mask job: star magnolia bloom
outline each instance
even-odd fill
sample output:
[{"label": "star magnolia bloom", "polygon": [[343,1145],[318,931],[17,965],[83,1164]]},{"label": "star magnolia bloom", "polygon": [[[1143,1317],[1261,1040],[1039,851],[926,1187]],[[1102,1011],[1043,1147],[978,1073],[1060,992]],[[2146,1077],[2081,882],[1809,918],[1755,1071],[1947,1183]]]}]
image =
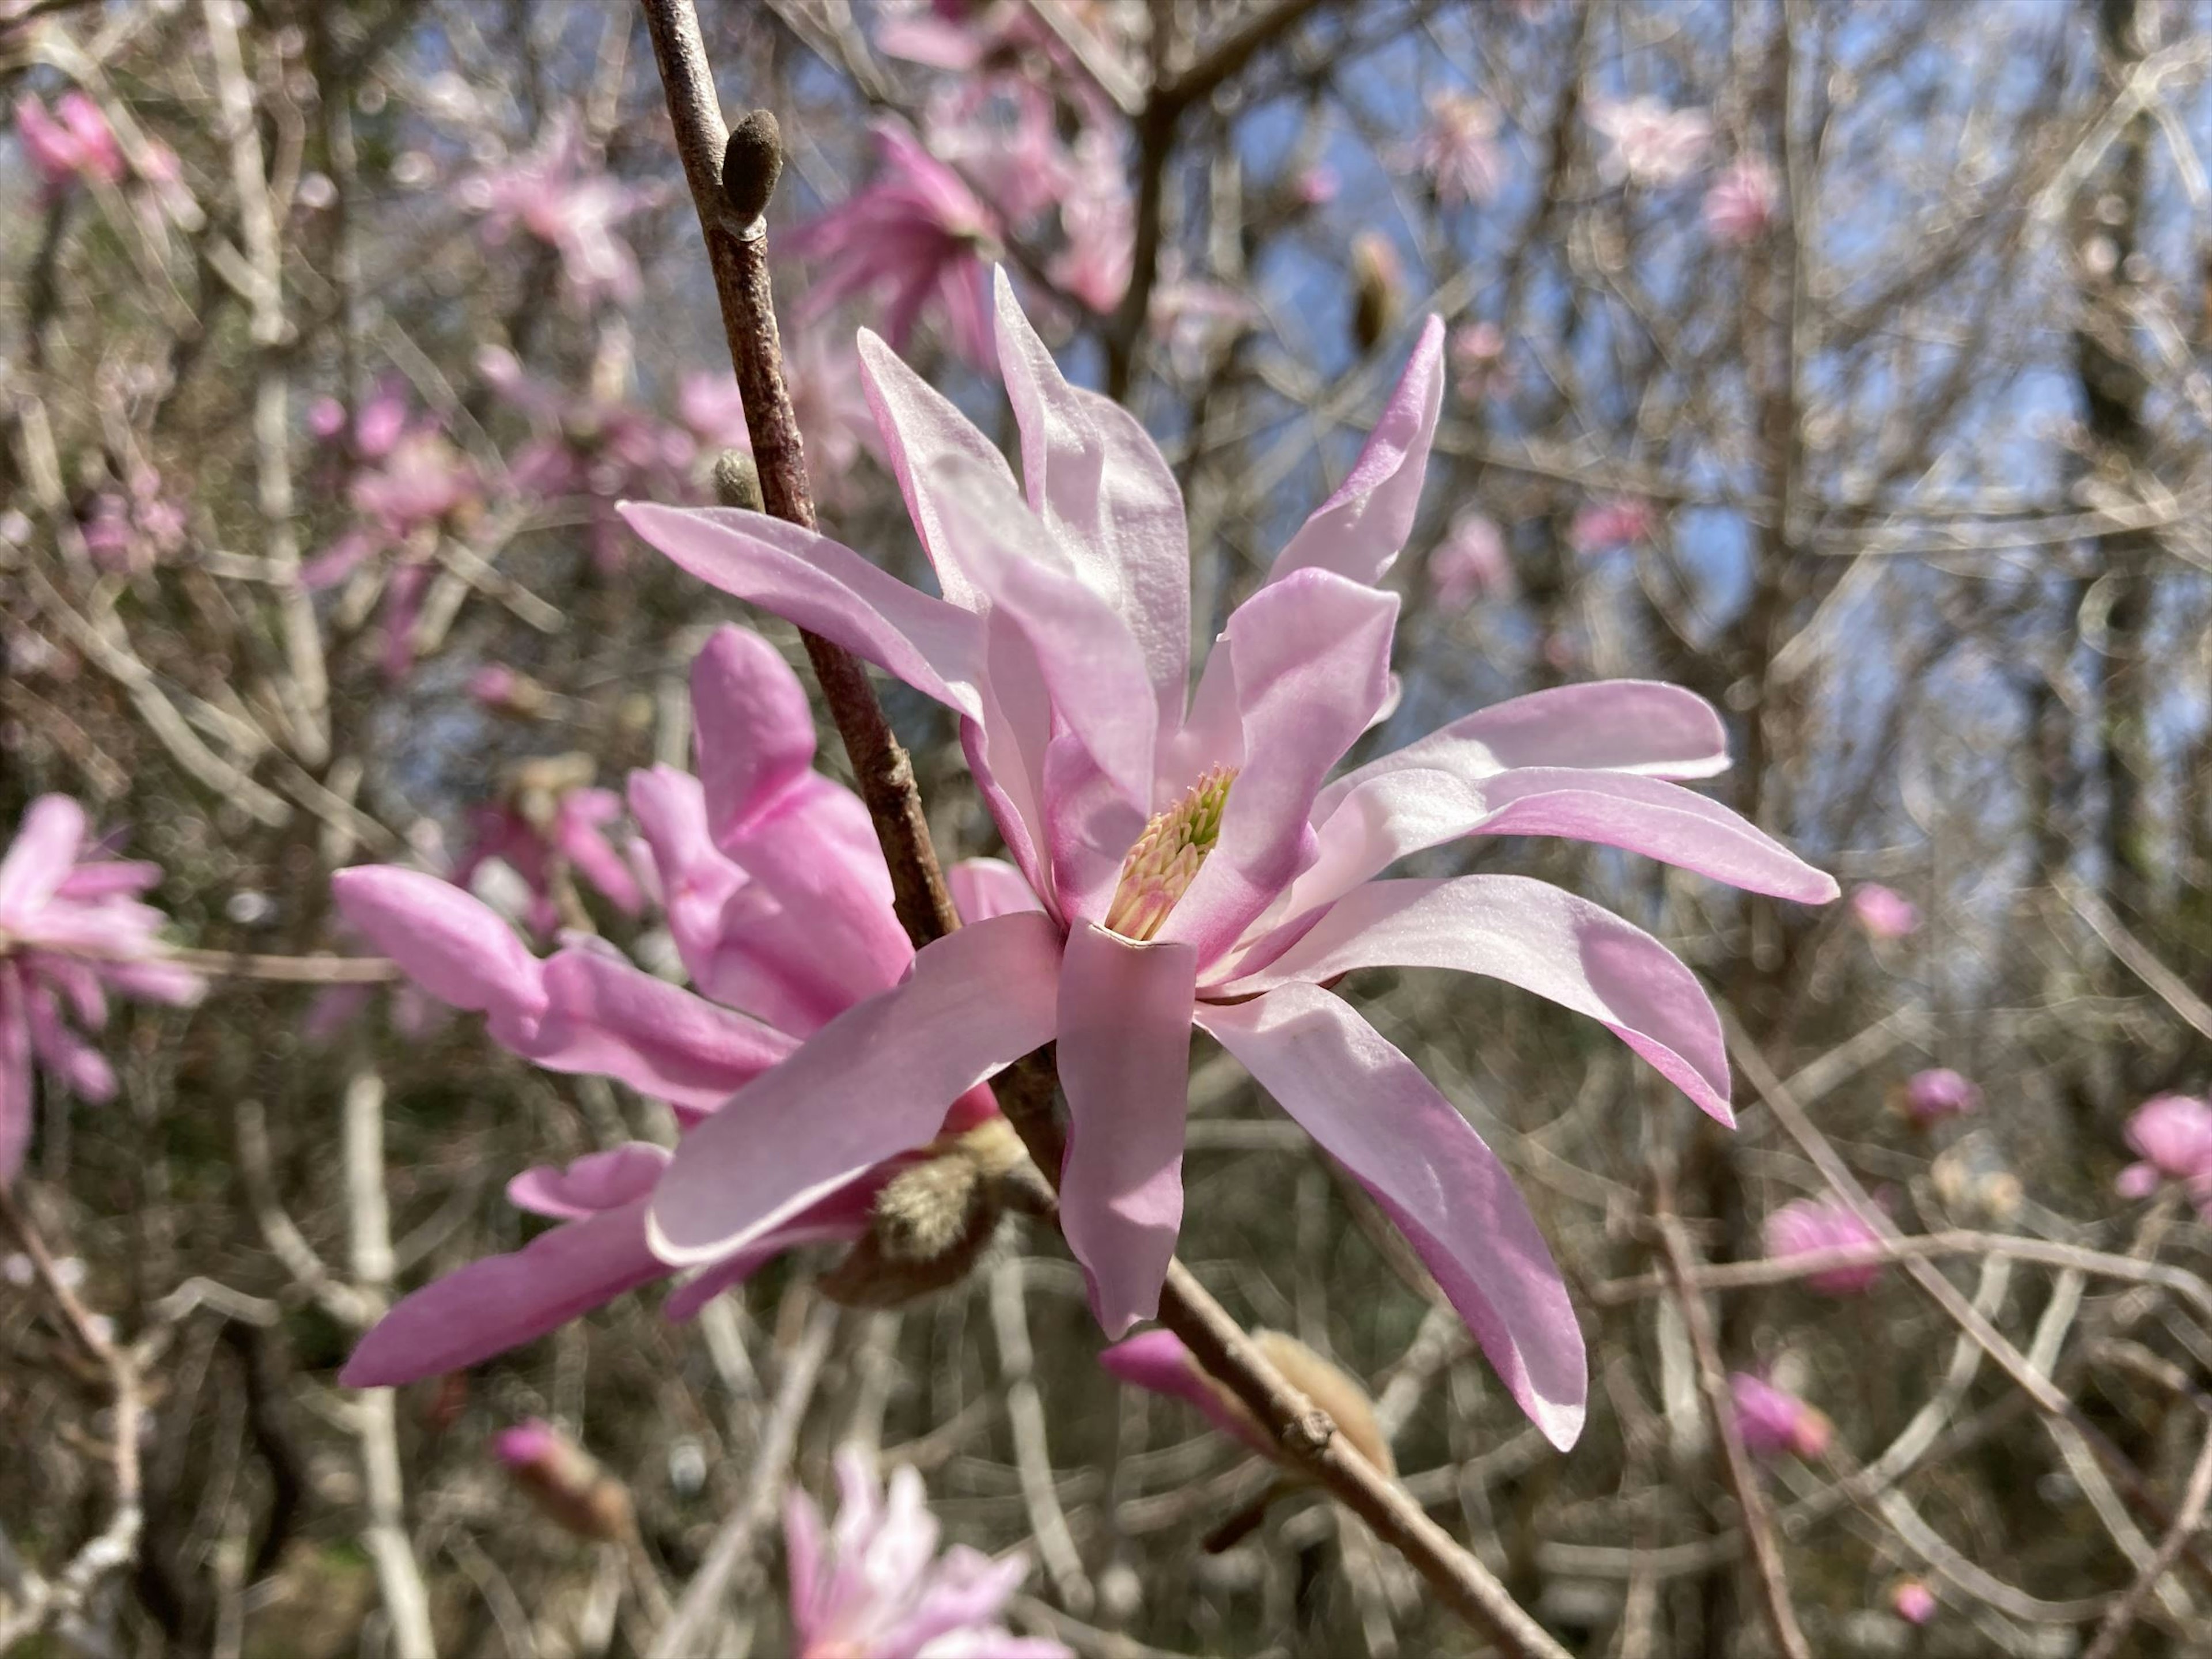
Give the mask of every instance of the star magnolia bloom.
[{"label": "star magnolia bloom", "polygon": [[1983,1097],[1977,1085],[1951,1068],[1932,1068],[1918,1072],[1907,1080],[1903,1091],[1905,1109],[1915,1121],[1924,1125],[1948,1116],[1961,1115],[1979,1110]]},{"label": "star magnolia bloom", "polygon": [[[1582,1340],[1560,1277],[1505,1169],[1454,1106],[1326,984],[1362,965],[1447,966],[1501,978],[1600,1019],[1716,1116],[1729,1121],[1729,1066],[1717,1020],[1697,980],[1654,939],[1548,884],[1517,876],[1376,881],[1401,856],[1475,833],[1560,835],[1646,853],[1759,891],[1823,902],[1835,884],[1726,809],[1663,780],[1709,775],[1726,764],[1718,718],[1688,693],[1634,681],[1542,692],[1474,715],[1334,781],[1327,776],[1386,705],[1397,597],[1378,585],[1411,531],[1442,394],[1442,325],[1432,321],[1351,475],[1282,551],[1267,581],[1232,615],[1190,695],[1188,535],[1177,486],[1158,448],[1127,411],[1065,381],[1000,278],[1000,360],[1021,433],[1027,497],[988,441],[872,336],[861,336],[862,371],[892,465],[945,598],[911,589],[840,544],[759,514],[629,506],[632,526],[692,573],[841,643],[958,712],[969,764],[1032,899],[922,951],[914,981],[845,1015],[686,1143],[653,1200],[657,1249],[683,1262],[743,1246],[874,1161],[927,1140],[952,1097],[1052,1039],[1073,1121],[1060,1195],[1062,1225],[1109,1334],[1152,1315],[1177,1233],[1189,1030],[1211,1032],[1383,1204],[1469,1323],[1517,1400],[1563,1445],[1579,1431],[1586,1387]],[[963,980],[941,990],[928,971],[940,954],[963,960]]]},{"label": "star magnolia bloom", "polygon": [[1658,514],[1650,502],[1638,498],[1612,497],[1586,505],[1578,510],[1570,527],[1570,543],[1577,553],[1587,556],[1613,547],[1628,546],[1650,538],[1658,527]]},{"label": "star magnolia bloom", "polygon": [[1645,186],[1663,186],[1681,181],[1701,165],[1712,135],[1711,118],[1701,108],[1672,109],[1648,95],[1626,100],[1593,100],[1589,106],[1589,120],[1612,144],[1600,163],[1601,174],[1614,183],[1626,178]]},{"label": "star magnolia bloom", "polygon": [[1454,516],[1445,538],[1431,556],[1428,574],[1432,594],[1437,605],[1456,611],[1488,594],[1509,592],[1513,585],[1512,568],[1503,535],[1496,523],[1482,513],[1468,508]]},{"label": "star magnolia bloom", "polygon": [[118,184],[126,176],[127,164],[109,124],[98,105],[82,91],[72,88],[58,97],[52,114],[35,94],[18,97],[15,107],[17,137],[50,198],[76,180]]},{"label": "star magnolia bloom", "polygon": [[[754,635],[725,627],[704,647],[692,671],[700,775],[660,767],[631,775],[629,803],[653,851],[672,937],[695,988],[690,992],[644,973],[596,939],[537,959],[497,914],[457,886],[421,872],[378,866],[339,872],[333,886],[342,914],[431,994],[459,1008],[485,1012],[495,1041],[550,1070],[605,1074],[669,1103],[690,1133],[745,1084],[791,1055],[803,1036],[907,974],[920,996],[949,996],[963,970],[957,957],[918,965],[891,909],[891,887],[864,806],[851,793],[811,770],[815,732],[803,688],[771,647]],[[646,1205],[671,1156],[660,1146],[633,1142],[559,1167],[532,1168],[507,1186],[517,1207],[562,1222],[516,1252],[476,1261],[404,1298],[362,1340],[341,1377],[349,1386],[387,1386],[477,1364],[672,1271],[647,1247]],[[722,1254],[693,1258],[705,1269],[667,1298],[667,1316],[682,1320],[779,1252],[806,1243],[856,1239],[865,1230],[876,1190],[900,1164],[895,1159],[830,1187],[779,1223]],[[988,915],[998,877],[963,868],[952,873],[966,915]],[[988,1089],[948,1099],[944,1127],[967,1128],[996,1110]]]},{"label": "star magnolia bloom", "polygon": [[996,1560],[963,1545],[937,1553],[940,1528],[927,1507],[921,1476],[908,1464],[892,1472],[887,1500],[866,1451],[848,1445],[834,1460],[841,1499],[836,1521],[830,1528],[811,1498],[794,1486],[786,1498],[784,1516],[795,1659],[1073,1659],[1073,1651],[1054,1639],[1017,1638],[994,1620],[1026,1574],[1030,1563],[1020,1554]]},{"label": "star magnolia bloom", "polygon": [[1747,1449],[1758,1457],[1775,1457],[1788,1452],[1808,1462],[1820,1457],[1828,1448],[1833,1427],[1826,1415],[1796,1396],[1749,1372],[1735,1372],[1729,1380],[1739,1429]]},{"label": "star magnolia bloom", "polygon": [[484,240],[495,247],[505,242],[519,227],[556,251],[568,289],[578,303],[588,306],[605,300],[626,307],[638,298],[642,283],[634,254],[613,228],[647,203],[647,194],[621,183],[606,173],[573,112],[563,112],[550,125],[538,146],[511,167],[465,181],[460,190],[463,204],[484,216]]},{"label": "star magnolia bloom", "polygon": [[198,976],[163,959],[157,935],[166,918],[137,897],[162,878],[158,866],[86,857],[87,817],[77,801],[55,793],[33,802],[0,867],[0,1184],[11,1181],[21,1168],[32,1129],[33,1061],[82,1099],[105,1102],[115,1094],[116,1079],[106,1060],[71,1028],[64,1007],[79,1025],[95,1030],[106,1025],[107,991],[164,1003],[189,1004],[204,988]]},{"label": "star magnolia bloom", "polygon": [[1449,91],[1436,94],[1428,100],[1428,121],[1419,135],[1400,153],[1399,165],[1429,176],[1439,203],[1445,205],[1488,202],[1495,197],[1504,176],[1503,159],[1496,141],[1500,122],[1497,108],[1485,99]]},{"label": "star magnolia bloom", "polygon": [[1772,168],[1755,156],[1745,156],[1732,165],[1708,191],[1702,206],[1703,219],[1713,240],[1727,245],[1740,245],[1757,240],[1771,222],[1778,198],[1778,185]]},{"label": "star magnolia bloom", "polygon": [[1938,1601],[1928,1586],[1919,1580],[1906,1580],[1899,1583],[1893,1591],[1891,1603],[1893,1611],[1901,1618],[1915,1626],[1924,1626],[1932,1620],[1938,1609]]},{"label": "star magnolia bloom", "polygon": [[[1780,1258],[1877,1243],[1880,1236],[1839,1198],[1802,1198],[1785,1205],[1767,1218],[1763,1229],[1764,1249],[1769,1258]],[[1838,1297],[1862,1293],[1875,1284],[1882,1270],[1880,1261],[1838,1267],[1809,1275],[1806,1282],[1814,1291]]]},{"label": "star magnolia bloom", "polygon": [[1909,900],[1887,886],[1868,882],[1853,890],[1850,902],[1854,915],[1869,935],[1878,939],[1898,939],[1917,932],[1921,922],[1917,908]]},{"label": "star magnolia bloom", "polygon": [[2148,1099],[2131,1115],[2125,1128],[2126,1141],[2141,1160],[2122,1170],[2116,1187],[2123,1196],[2149,1197],[2167,1179],[2181,1183],[2190,1189],[2201,1211],[2212,1217],[2212,1100],[2168,1093]]}]

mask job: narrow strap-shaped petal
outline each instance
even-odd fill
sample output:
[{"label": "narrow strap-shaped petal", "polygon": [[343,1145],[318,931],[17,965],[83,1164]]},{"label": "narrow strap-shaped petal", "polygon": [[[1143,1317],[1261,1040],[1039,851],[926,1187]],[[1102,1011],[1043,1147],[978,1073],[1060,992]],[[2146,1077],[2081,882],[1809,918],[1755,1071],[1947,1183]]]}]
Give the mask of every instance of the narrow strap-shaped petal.
[{"label": "narrow strap-shaped petal", "polygon": [[506,1191],[509,1203],[529,1212],[562,1219],[578,1219],[647,1196],[672,1156],[665,1148],[648,1143],[633,1141],[576,1159],[565,1166],[538,1165],[509,1180]]},{"label": "narrow strap-shaped petal", "polygon": [[690,679],[694,714],[696,769],[706,799],[710,823],[716,836],[738,832],[811,773],[817,744],[815,726],[805,689],[774,646],[748,630],[727,625],[716,630],[693,660]]},{"label": "narrow strap-shaped petal", "polygon": [[1442,402],[1443,326],[1440,318],[1429,317],[1401,378],[1350,473],[1337,491],[1311,516],[1280,552],[1270,573],[1271,582],[1310,567],[1328,569],[1361,583],[1376,584],[1387,573],[1412,532]]},{"label": "narrow strap-shaped petal", "polygon": [[1226,646],[1234,654],[1246,759],[1228,793],[1217,845],[1158,935],[1196,945],[1202,965],[1227,948],[1291,883],[1311,859],[1315,842],[1308,821],[1322,780],[1359,735],[1388,691],[1389,659],[1398,598],[1321,569],[1301,571],[1259,590],[1229,620]]},{"label": "narrow strap-shaped petal", "polygon": [[1094,1312],[1109,1336],[1120,1337],[1136,1320],[1153,1317],[1179,1230],[1189,1039],[1197,957],[1189,945],[1135,944],[1085,921],[1070,933],[1060,975],[1057,1057],[1071,1120],[1059,1195],[1063,1231],[1086,1277]]},{"label": "narrow strap-shaped petal", "polygon": [[1478,781],[1510,769],[1540,766],[1626,772],[1665,778],[1693,779],[1714,775],[1728,767],[1725,729],[1713,707],[1686,690],[1657,682],[1615,680],[1561,687],[1523,695],[1463,717],[1334,781],[1316,803],[1315,822],[1322,822],[1353,787],[1390,771],[1415,768],[1443,769]]},{"label": "narrow strap-shaped petal", "polygon": [[946,879],[957,910],[963,923],[971,924],[999,915],[1041,909],[1041,903],[1016,866],[1004,860],[984,857],[957,861],[946,872]]},{"label": "narrow strap-shaped petal", "polygon": [[27,1016],[20,974],[13,964],[0,960],[0,1185],[10,1184],[20,1171],[33,1133],[35,1097]]},{"label": "narrow strap-shaped petal", "polygon": [[1190,577],[1188,528],[1179,488],[1159,449],[1133,416],[1110,400],[1069,384],[1022,311],[1003,267],[994,272],[998,356],[1021,436],[1024,483],[1030,506],[1093,586],[1109,598],[1141,648],[1159,705],[1159,731],[1170,734],[1181,726],[1188,692]]},{"label": "narrow strap-shaped petal", "polygon": [[645,1235],[646,1200],[554,1227],[516,1252],[479,1259],[402,1299],[362,1340],[339,1376],[342,1385],[356,1388],[392,1387],[471,1366],[530,1341],[669,1271],[648,1249]]},{"label": "narrow strap-shaped petal", "polygon": [[1165,1328],[1143,1331],[1102,1351],[1097,1358],[1102,1368],[1125,1383],[1187,1402],[1200,1411],[1213,1425],[1265,1456],[1274,1457],[1278,1450],[1261,1434],[1250,1415],[1204,1375],[1180,1339]]},{"label": "narrow strap-shaped petal", "polygon": [[544,968],[502,918],[466,891],[434,876],[396,866],[368,866],[342,870],[332,877],[332,890],[339,909],[379,950],[393,959],[422,988],[453,1007],[490,1013],[503,1020],[527,1025],[544,1010]]},{"label": "narrow strap-shaped petal", "polygon": [[549,1069],[611,1076],[690,1115],[711,1112],[730,1096],[795,1051],[799,1041],[751,1018],[714,1005],[638,969],[606,950],[571,945],[545,963],[546,1014],[535,1032],[520,1042],[495,1031],[503,1042]]},{"label": "narrow strap-shaped petal", "polygon": [[1244,1004],[1202,1009],[1200,1020],[1304,1128],[1376,1196],[1400,1227],[1483,1347],[1509,1391],[1549,1440],[1565,1450],[1583,1426],[1587,1388],[1585,1349],[1566,1288],[1536,1223],[1502,1162],[1416,1066],[1341,1000],[1317,986],[1292,983]]},{"label": "narrow strap-shaped petal", "polygon": [[1266,964],[1225,981],[1218,994],[1240,996],[1299,982],[1324,983],[1358,968],[1376,966],[1448,968],[1497,978],[1601,1021],[1717,1121],[1731,1125],[1729,1062],[1717,1015],[1695,975],[1656,939],[1612,913],[1547,883],[1519,876],[1486,875],[1439,880],[1371,881],[1338,901],[1288,946],[1272,955],[1265,940],[1251,955]]},{"label": "narrow strap-shaped petal", "polygon": [[868,1231],[874,1198],[899,1163],[895,1162],[871,1170],[750,1243],[710,1265],[671,1291],[664,1305],[665,1316],[674,1322],[688,1321],[722,1291],[742,1283],[769,1261],[788,1250],[808,1245],[855,1241]]},{"label": "narrow strap-shaped petal", "polygon": [[1621,848],[1748,890],[1811,903],[1826,903],[1838,896],[1836,883],[1723,805],[1670,782],[1641,775],[1526,767],[1474,781],[1433,769],[1408,769],[1373,776],[1348,793],[1317,830],[1318,854],[1279,908],[1285,919],[1337,898],[1408,854],[1473,834],[1553,836]]},{"label": "narrow strap-shaped petal", "polygon": [[71,797],[50,793],[37,799],[25,813],[16,836],[0,863],[0,930],[19,931],[58,890],[68,877],[83,844],[88,823],[82,807]]},{"label": "narrow strap-shaped petal", "polygon": [[69,1028],[52,987],[33,980],[28,982],[24,997],[33,1053],[40,1066],[79,1099],[97,1103],[112,1100],[118,1087],[115,1075],[106,1057]]},{"label": "narrow strap-shaped petal", "polygon": [[909,979],[834,1018],[790,1058],[755,1080],[684,1139],[653,1202],[653,1247],[666,1261],[688,1266],[740,1249],[876,1163],[933,1139],[954,1099],[1053,1036],[1060,938],[1048,918],[1030,914],[1004,916],[952,933],[917,953]]},{"label": "narrow strap-shaped petal", "polygon": [[708,830],[705,796],[698,779],[669,766],[632,771],[626,789],[630,809],[653,857],[671,936],[692,983],[706,996],[725,1001],[709,981],[720,939],[720,920],[729,902],[746,884],[748,877],[714,845]]},{"label": "narrow strap-shaped petal", "polygon": [[975,683],[980,645],[976,620],[962,610],[909,586],[840,544],[763,514],[720,508],[682,509],[627,501],[618,509],[638,535],[699,579],[832,641],[939,702],[973,719],[981,708]]}]

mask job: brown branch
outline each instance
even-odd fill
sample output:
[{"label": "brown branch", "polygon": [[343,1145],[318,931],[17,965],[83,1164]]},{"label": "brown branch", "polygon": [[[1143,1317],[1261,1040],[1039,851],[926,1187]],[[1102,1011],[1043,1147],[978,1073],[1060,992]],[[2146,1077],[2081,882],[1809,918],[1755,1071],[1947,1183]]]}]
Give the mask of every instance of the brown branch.
[{"label": "brown branch", "polygon": [[2151,1559],[2143,1565],[2132,1586],[2118,1598],[2100,1629],[2083,1659],[2112,1659],[2131,1627],[2143,1602],[2172,1568],[2204,1522],[2208,1503],[2212,1503],[2212,1427],[2208,1428],[2190,1476],[2180,1510]]}]

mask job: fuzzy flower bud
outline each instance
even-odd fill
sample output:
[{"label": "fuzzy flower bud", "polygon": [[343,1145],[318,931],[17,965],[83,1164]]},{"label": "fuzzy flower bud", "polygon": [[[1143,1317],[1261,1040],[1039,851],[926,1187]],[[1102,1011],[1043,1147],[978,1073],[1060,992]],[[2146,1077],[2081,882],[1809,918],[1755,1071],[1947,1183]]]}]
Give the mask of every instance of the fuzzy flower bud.
[{"label": "fuzzy flower bud", "polygon": [[623,1485],[552,1425],[533,1418],[501,1431],[492,1440],[493,1453],[544,1512],[557,1524],[580,1538],[612,1541],[628,1535],[633,1525],[630,1499]]}]

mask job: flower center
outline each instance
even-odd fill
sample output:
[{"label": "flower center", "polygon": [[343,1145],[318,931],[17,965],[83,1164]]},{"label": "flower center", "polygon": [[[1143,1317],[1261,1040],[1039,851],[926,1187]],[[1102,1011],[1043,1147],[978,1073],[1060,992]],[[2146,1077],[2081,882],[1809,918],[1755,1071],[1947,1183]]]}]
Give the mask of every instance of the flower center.
[{"label": "flower center", "polygon": [[1128,939],[1145,942],[1154,938],[1177,901],[1185,894],[1218,840],[1226,797],[1237,775],[1235,769],[1218,766],[1203,774],[1178,803],[1152,818],[1126,856],[1104,926]]}]

